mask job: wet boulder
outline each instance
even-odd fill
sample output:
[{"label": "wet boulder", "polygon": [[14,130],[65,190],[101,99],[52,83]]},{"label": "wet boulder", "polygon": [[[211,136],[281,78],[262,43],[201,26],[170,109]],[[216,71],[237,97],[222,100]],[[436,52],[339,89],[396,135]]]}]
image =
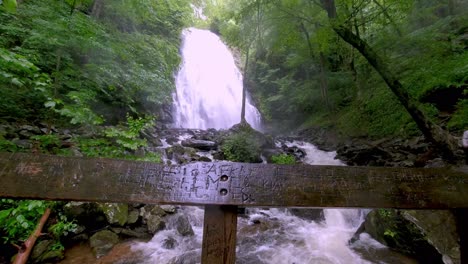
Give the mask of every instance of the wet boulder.
[{"label": "wet boulder", "polygon": [[107,254],[119,241],[118,235],[108,230],[103,230],[94,234],[90,239],[90,245],[92,249],[93,253],[96,257],[97,258],[99,258]]},{"label": "wet boulder", "polygon": [[404,214],[402,210],[387,209],[378,209],[370,211],[361,226],[350,241],[350,243],[356,242],[359,238],[360,234],[364,232],[369,234],[373,238],[383,244],[396,251],[414,258],[418,260],[421,263],[443,263],[442,256],[433,245],[431,245],[428,241],[425,233],[413,223],[404,217]]},{"label": "wet boulder", "polygon": [[293,215],[305,220],[309,220],[317,222],[322,221],[325,219],[323,211],[323,209],[313,208],[288,208],[289,212]]},{"label": "wet boulder", "polygon": [[182,146],[189,147],[201,150],[207,150],[205,151],[212,150],[213,150],[217,148],[217,144],[213,141],[206,140],[192,139],[188,139],[181,142]]},{"label": "wet boulder", "polygon": [[64,258],[63,250],[61,249],[54,249],[53,246],[55,242],[53,240],[47,239],[45,240],[39,241],[34,247],[31,254],[31,259],[33,263],[44,263],[55,262],[60,260]]},{"label": "wet boulder", "polygon": [[108,223],[123,226],[127,223],[129,213],[128,212],[128,206],[127,204],[117,203],[104,203],[99,205],[101,209],[105,215],[108,222]]},{"label": "wet boulder", "polygon": [[187,216],[185,215],[178,215],[176,219],[175,218],[175,223],[176,229],[180,235],[185,236],[190,236],[194,235],[194,232]]}]

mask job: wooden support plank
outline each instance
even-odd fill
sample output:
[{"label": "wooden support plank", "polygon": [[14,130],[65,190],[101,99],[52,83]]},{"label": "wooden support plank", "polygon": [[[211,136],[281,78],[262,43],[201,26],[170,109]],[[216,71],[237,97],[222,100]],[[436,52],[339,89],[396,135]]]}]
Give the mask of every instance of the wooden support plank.
[{"label": "wooden support plank", "polygon": [[230,206],[206,205],[205,207],[203,236],[202,253],[202,264],[235,264],[236,243],[237,223],[237,206]]},{"label": "wooden support plank", "polygon": [[418,169],[295,165],[253,164],[224,162],[208,163],[203,162],[172,166],[142,162],[95,158],[64,157],[18,153],[0,153],[0,197],[10,197],[40,199],[118,202],[204,205],[209,204],[265,207],[341,207],[441,209],[468,208],[468,171],[445,168]]}]

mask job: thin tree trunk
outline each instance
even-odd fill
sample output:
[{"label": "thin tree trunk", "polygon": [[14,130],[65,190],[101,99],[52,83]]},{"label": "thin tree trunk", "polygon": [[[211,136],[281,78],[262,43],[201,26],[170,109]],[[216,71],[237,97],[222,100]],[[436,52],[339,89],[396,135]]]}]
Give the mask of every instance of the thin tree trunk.
[{"label": "thin tree trunk", "polygon": [[95,0],[93,4],[92,10],[91,13],[92,17],[99,19],[100,17],[103,6],[103,0]]},{"label": "thin tree trunk", "polygon": [[326,105],[329,110],[332,110],[331,107],[328,94],[328,83],[326,71],[326,60],[325,56],[323,52],[320,52],[320,81],[323,99]]},{"label": "thin tree trunk", "polygon": [[448,0],[448,4],[449,14],[451,15],[455,15],[456,11],[456,0]]},{"label": "thin tree trunk", "polygon": [[327,12],[333,28],[336,33],[345,41],[357,49],[366,59],[380,75],[416,123],[419,129],[427,139],[435,144],[443,153],[446,158],[453,158],[455,153],[458,148],[458,143],[456,139],[446,131],[431,121],[419,108],[417,101],[412,98],[393,72],[392,72],[388,66],[372,48],[369,44],[357,36],[350,30],[344,26],[336,23],[337,14],[334,0],[322,0],[324,7]]},{"label": "thin tree trunk", "polygon": [[[328,109],[331,110],[331,107],[328,96],[328,83],[326,75],[326,72],[325,57],[323,53],[324,52],[320,52],[320,58],[319,62],[320,68],[320,84],[321,96],[323,101]],[[311,42],[310,41],[310,35],[307,29],[302,21],[301,21],[300,25],[303,32],[306,38],[307,43],[309,51],[309,55],[311,59],[314,59],[314,54]]]},{"label": "thin tree trunk", "polygon": [[14,260],[13,264],[25,264],[27,261],[32,250],[37,239],[41,234],[43,228],[49,216],[50,216],[51,210],[50,208],[47,208],[38,223],[35,230],[33,232],[27,240],[26,240]]}]

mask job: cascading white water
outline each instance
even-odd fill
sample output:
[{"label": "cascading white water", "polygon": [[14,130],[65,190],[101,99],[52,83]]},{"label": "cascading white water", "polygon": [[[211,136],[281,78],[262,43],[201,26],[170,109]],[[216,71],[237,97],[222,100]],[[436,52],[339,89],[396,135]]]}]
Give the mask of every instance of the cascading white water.
[{"label": "cascading white water", "polygon": [[[240,116],[242,100],[242,90],[243,84],[242,75],[235,63],[234,56],[218,36],[209,31],[193,28],[189,28],[183,31],[182,56],[182,66],[176,76],[176,86],[177,90],[174,96],[174,127],[207,129],[209,128],[226,129],[240,122]],[[247,97],[246,104],[246,119],[253,128],[260,129],[260,114]]]},{"label": "cascading white water", "polygon": [[[370,263],[349,247],[348,242],[363,221],[364,211],[353,209],[327,209],[323,211],[324,218],[320,220],[306,220],[293,215],[286,209],[249,209],[246,217],[239,217],[238,228],[237,263],[282,263],[287,264],[298,263],[322,263],[333,264],[350,263],[359,264]],[[175,126],[185,128],[227,128],[240,121],[240,113],[242,93],[242,77],[230,52],[217,36],[207,31],[191,28],[184,31],[183,56],[183,65],[177,76],[177,92],[175,96]],[[203,221],[203,210],[198,207],[180,207],[177,212],[188,216],[194,232],[194,236],[181,236],[173,225],[169,224],[166,229],[158,232],[150,242],[137,244],[134,249],[142,250],[146,258],[145,263],[200,263]],[[316,165],[344,165],[341,161],[333,159],[337,153],[320,151],[310,143],[297,141],[284,143],[289,147],[296,146],[306,151],[305,163]],[[248,102],[246,118],[252,126],[257,128],[261,125],[259,112]],[[368,236],[358,245],[366,251],[383,247]],[[168,247],[163,244],[172,239],[173,246]],[[199,153],[203,156],[210,153]],[[165,140],[163,145],[168,146]],[[380,261],[375,263],[386,263]]]}]

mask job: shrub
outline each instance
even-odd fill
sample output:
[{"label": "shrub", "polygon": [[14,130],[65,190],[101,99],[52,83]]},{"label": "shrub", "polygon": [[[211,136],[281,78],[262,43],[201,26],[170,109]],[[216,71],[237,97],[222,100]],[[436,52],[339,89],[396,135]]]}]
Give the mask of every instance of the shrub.
[{"label": "shrub", "polygon": [[251,134],[244,132],[234,134],[230,135],[224,142],[222,146],[222,150],[224,153],[227,160],[239,162],[261,162],[260,155],[261,151],[259,143],[255,139]]},{"label": "shrub", "polygon": [[295,157],[291,155],[285,154],[281,154],[277,155],[273,155],[271,158],[272,163],[277,164],[295,164],[296,162]]}]

